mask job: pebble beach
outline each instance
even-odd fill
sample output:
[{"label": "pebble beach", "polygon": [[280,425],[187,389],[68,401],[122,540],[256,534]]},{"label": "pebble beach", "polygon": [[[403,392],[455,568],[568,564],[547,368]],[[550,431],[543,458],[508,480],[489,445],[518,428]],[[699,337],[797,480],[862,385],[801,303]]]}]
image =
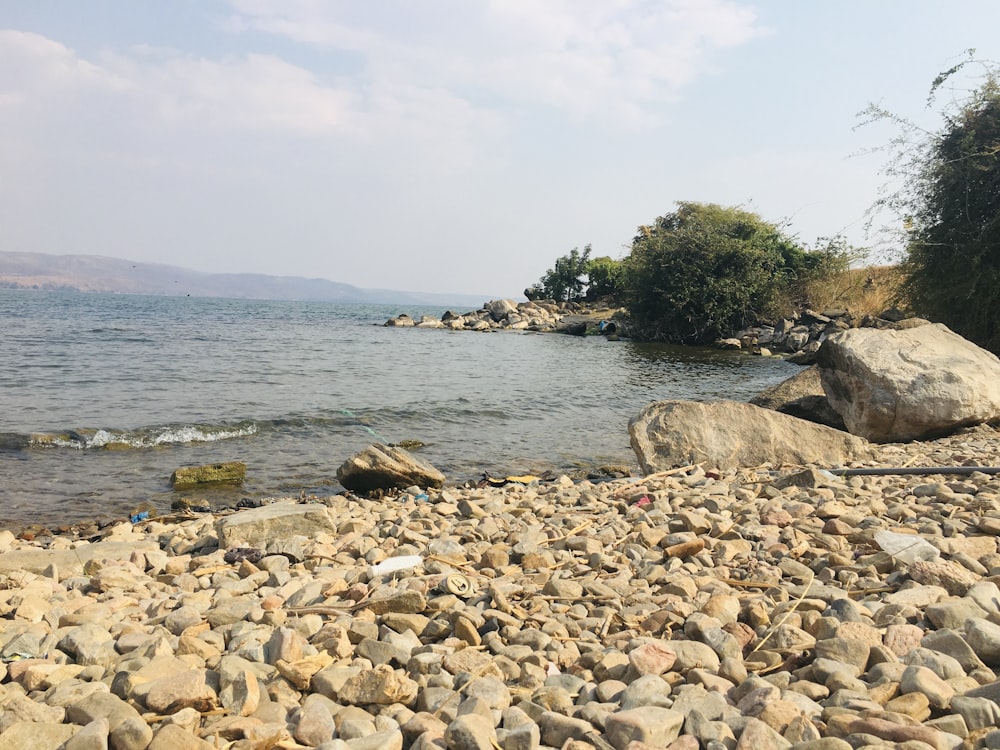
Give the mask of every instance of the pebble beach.
[{"label": "pebble beach", "polygon": [[[1000,748],[1000,475],[986,473],[838,477],[821,467],[765,466],[723,471],[696,464],[653,475],[594,483],[569,480],[403,492],[375,500],[351,495],[287,499],[226,514],[188,514],[112,524],[84,538],[72,533],[26,539],[0,531],[0,748],[130,749],[521,750],[732,750],[885,748]],[[1000,431],[985,424],[936,441],[881,445],[871,467],[996,466],[1000,461]]]}]

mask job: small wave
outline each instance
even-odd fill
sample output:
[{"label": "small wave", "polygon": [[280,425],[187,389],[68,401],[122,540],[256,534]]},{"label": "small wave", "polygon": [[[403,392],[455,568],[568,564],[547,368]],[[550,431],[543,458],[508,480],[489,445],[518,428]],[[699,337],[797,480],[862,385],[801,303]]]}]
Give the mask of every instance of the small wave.
[{"label": "small wave", "polygon": [[26,442],[29,446],[68,448],[80,450],[95,449],[110,449],[149,448],[171,444],[182,444],[202,442],[212,442],[252,436],[258,433],[259,427],[255,422],[244,422],[237,425],[168,425],[134,430],[90,429],[73,430],[62,433],[34,433],[28,437]]}]

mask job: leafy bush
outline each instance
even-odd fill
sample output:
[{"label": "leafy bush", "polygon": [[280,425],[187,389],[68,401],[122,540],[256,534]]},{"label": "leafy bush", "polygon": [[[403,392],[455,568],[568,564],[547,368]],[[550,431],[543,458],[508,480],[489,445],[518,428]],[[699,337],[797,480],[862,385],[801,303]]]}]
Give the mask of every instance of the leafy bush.
[{"label": "leafy bush", "polygon": [[872,210],[887,208],[898,219],[906,254],[902,266],[901,298],[916,314],[945,324],[964,337],[996,353],[1000,353],[1000,80],[1000,72],[994,64],[976,62],[971,49],[967,59],[938,76],[932,84],[928,105],[932,105],[937,92],[952,76],[971,63],[981,64],[984,71],[980,84],[970,93],[958,92],[942,112],[944,123],[940,130],[930,132],[905,118],[873,106],[865,112],[871,121],[887,120],[899,127],[899,134],[886,148],[890,156],[884,172],[902,187],[879,199]]},{"label": "leafy bush", "polygon": [[586,272],[588,277],[587,298],[592,299],[609,298],[616,301],[619,292],[620,280],[622,276],[622,263],[607,256],[602,256],[588,261]]},{"label": "leafy bush", "polygon": [[774,313],[802,275],[821,264],[819,255],[806,252],[774,225],[747,211],[711,204],[680,202],[676,211],[658,218],[653,225],[640,227],[624,266],[623,281],[625,304],[633,324],[639,327],[642,337],[688,344],[705,344]]},{"label": "leafy bush", "polygon": [[919,205],[913,213],[904,271],[904,290],[915,312],[944,323],[958,333],[995,352],[1000,352],[1000,89],[992,75],[988,80],[934,138],[924,166],[918,194]]},{"label": "leafy bush", "polygon": [[[815,249],[805,251],[804,261],[795,278],[788,286],[786,308],[809,308],[821,310],[845,307],[855,312],[861,290],[857,289],[858,285],[864,285],[867,277],[851,271],[851,264],[863,258],[866,252],[848,244],[842,236],[830,238],[820,238]],[[886,310],[887,303],[876,312]]]},{"label": "leafy bush", "polygon": [[524,293],[529,300],[546,299],[561,301],[580,299],[587,282],[582,277],[587,274],[590,261],[591,246],[587,244],[582,254],[577,248],[573,248],[568,255],[557,258],[553,268],[548,270],[539,282],[526,289]]}]

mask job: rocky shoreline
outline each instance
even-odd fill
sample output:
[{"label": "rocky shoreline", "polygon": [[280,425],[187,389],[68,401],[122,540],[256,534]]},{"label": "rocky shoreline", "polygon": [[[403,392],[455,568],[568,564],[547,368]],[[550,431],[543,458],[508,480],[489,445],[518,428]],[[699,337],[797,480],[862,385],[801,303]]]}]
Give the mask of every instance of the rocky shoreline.
[{"label": "rocky shoreline", "polygon": [[[28,542],[0,532],[0,748],[212,748],[437,749],[692,750],[1000,747],[1000,477],[990,473],[838,477],[818,467],[766,465],[725,471],[697,465],[602,483],[559,481],[480,488],[413,490],[375,500],[350,495],[284,501],[223,515],[157,518],[108,526],[98,538],[40,537]],[[873,467],[994,466],[1000,453],[1000,431],[985,424],[939,440],[873,446],[873,457],[855,465]]]},{"label": "rocky shoreline", "polygon": [[[486,332],[499,331],[519,331],[568,334],[581,336],[600,334],[612,339],[636,337],[645,340],[652,338],[635,329],[623,309],[577,302],[557,302],[550,300],[519,302],[509,299],[487,301],[480,309],[459,314],[447,310],[440,318],[424,315],[416,319],[405,313],[385,321],[384,327],[434,329]],[[859,317],[844,309],[817,311],[809,309],[800,310],[790,317],[769,324],[760,323],[714,341],[715,348],[727,350],[741,350],[758,355],[782,355],[795,364],[810,365],[815,363],[818,349],[829,336],[854,328],[904,330],[925,324],[926,320],[906,317],[899,309],[891,308],[876,316],[868,315]]]},{"label": "rocky shoreline", "polygon": [[487,301],[479,310],[458,314],[448,310],[439,318],[425,315],[416,320],[405,313],[389,319],[383,325],[388,327],[460,330],[484,332],[505,330],[510,331],[553,332],[577,335],[599,333],[609,336],[616,335],[621,320],[620,309],[599,306],[593,307],[581,302],[528,301],[519,303],[509,299]]}]

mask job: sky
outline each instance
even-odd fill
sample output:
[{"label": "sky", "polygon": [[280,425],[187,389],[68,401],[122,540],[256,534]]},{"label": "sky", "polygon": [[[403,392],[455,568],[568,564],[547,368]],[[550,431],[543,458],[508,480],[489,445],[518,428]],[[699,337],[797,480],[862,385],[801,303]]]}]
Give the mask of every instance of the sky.
[{"label": "sky", "polygon": [[897,131],[885,122],[859,128],[859,113],[872,102],[935,129],[941,114],[925,106],[932,79],[975,48],[980,59],[1000,60],[1000,3],[992,0],[317,0],[0,0],[0,250],[108,256],[214,272],[244,272],[324,278],[361,287],[519,298],[562,255],[590,244],[593,256],[625,257],[637,228],[676,209],[676,201],[708,202],[751,209],[809,246],[838,233],[858,247],[875,243],[865,230],[865,215],[884,185],[885,146]]}]

